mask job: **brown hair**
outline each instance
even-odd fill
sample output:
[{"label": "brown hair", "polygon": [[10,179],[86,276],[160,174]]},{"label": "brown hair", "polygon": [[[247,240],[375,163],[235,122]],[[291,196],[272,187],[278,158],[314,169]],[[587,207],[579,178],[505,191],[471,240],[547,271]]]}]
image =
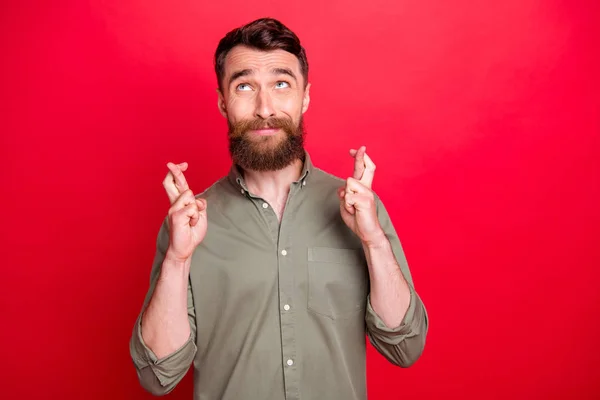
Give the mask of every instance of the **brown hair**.
[{"label": "brown hair", "polygon": [[243,45],[260,50],[265,51],[281,49],[294,55],[298,58],[300,65],[300,69],[304,79],[304,85],[306,86],[308,82],[308,63],[305,50],[301,45],[300,41],[296,34],[276,19],[270,18],[261,18],[228,32],[220,41],[217,47],[214,58],[215,70],[219,87],[222,90],[222,81],[224,73],[224,67],[226,56],[231,49],[238,45]]}]

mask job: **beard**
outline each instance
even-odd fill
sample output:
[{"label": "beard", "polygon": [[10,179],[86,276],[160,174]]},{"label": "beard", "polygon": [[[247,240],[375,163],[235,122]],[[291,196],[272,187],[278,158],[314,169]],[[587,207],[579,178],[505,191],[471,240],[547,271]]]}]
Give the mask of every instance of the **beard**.
[{"label": "beard", "polygon": [[[305,133],[303,120],[301,116],[299,123],[295,125],[290,118],[270,118],[266,120],[259,119],[245,120],[235,123],[228,121],[229,131],[229,151],[234,163],[245,169],[257,171],[274,171],[283,169],[297,159],[304,159],[304,141]],[[266,136],[257,136],[250,133],[251,130],[256,130],[263,128],[272,128],[281,129],[278,134]]]}]

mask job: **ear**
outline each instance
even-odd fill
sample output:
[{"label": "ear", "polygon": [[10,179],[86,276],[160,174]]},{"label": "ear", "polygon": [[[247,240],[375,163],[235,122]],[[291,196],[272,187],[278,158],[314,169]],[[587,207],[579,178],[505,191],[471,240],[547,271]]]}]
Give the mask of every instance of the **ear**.
[{"label": "ear", "polygon": [[310,102],[310,89],[311,85],[312,84],[308,83],[305,89],[302,106],[302,111],[303,115],[307,110]]},{"label": "ear", "polygon": [[225,100],[222,91],[219,89],[217,89],[218,99],[218,107],[219,111],[223,117],[227,118],[227,111],[225,103]]}]

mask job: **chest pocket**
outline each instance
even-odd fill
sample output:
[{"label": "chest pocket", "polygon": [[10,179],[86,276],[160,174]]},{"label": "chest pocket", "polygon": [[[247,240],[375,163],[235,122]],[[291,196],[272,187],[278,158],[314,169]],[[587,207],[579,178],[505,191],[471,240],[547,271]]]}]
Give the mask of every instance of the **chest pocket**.
[{"label": "chest pocket", "polygon": [[358,249],[350,249],[323,247],[310,247],[307,254],[308,276],[308,310],[332,319],[341,319],[353,316],[364,310],[366,306],[366,297],[368,293],[368,273],[367,264],[362,251]]}]

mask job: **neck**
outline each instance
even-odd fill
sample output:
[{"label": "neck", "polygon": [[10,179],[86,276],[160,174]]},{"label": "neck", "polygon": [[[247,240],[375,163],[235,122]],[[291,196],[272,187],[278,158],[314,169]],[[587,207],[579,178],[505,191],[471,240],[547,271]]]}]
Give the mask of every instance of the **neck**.
[{"label": "neck", "polygon": [[267,198],[278,198],[287,194],[292,183],[296,181],[300,178],[303,167],[303,160],[297,159],[281,170],[271,171],[257,171],[244,169],[244,178],[249,191]]}]

